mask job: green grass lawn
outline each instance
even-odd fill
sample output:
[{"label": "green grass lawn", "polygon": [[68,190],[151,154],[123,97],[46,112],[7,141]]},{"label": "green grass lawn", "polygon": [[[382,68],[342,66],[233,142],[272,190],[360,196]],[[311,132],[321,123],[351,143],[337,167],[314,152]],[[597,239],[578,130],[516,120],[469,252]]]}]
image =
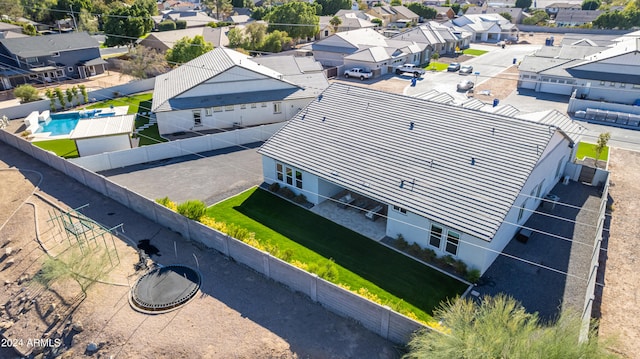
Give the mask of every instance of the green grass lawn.
[{"label": "green grass lawn", "polygon": [[[576,154],[577,159],[581,160],[585,157],[596,158],[595,144],[583,142],[579,142]],[[610,147],[606,146],[600,156],[598,160],[607,161],[609,156],[609,148]]]},{"label": "green grass lawn", "polygon": [[464,51],[463,49],[463,54],[468,55],[475,56],[479,56],[484,54],[488,52],[489,51],[474,49],[465,49]]},{"label": "green grass lawn", "polygon": [[[139,134],[140,139],[139,146],[153,145],[158,143],[167,142],[167,140],[163,138],[159,135],[158,125],[156,124],[141,131]],[[139,102],[138,116],[136,116],[135,124],[135,128],[138,128],[145,124],[149,122],[149,115],[142,115],[143,112],[150,112],[152,102],[151,98],[147,100]]]},{"label": "green grass lawn", "polygon": [[145,108],[146,111],[150,111],[150,101],[152,97],[152,93],[146,93],[144,94],[139,94],[131,96],[127,96],[119,98],[98,102],[86,107],[87,109],[106,108],[110,107],[112,104],[114,107],[121,106],[129,106],[127,114],[135,114],[139,112],[139,108],[141,103],[149,101],[148,108]]},{"label": "green grass lawn", "polygon": [[435,62],[436,61],[431,61],[429,65],[424,69],[428,71],[434,71],[432,70],[439,71],[445,71],[449,65],[450,64],[445,63]]},{"label": "green grass lawn", "polygon": [[32,144],[41,148],[45,150],[51,151],[55,153],[59,156],[65,158],[74,158],[79,157],[76,145],[74,140],[66,139],[57,139],[59,140],[41,141],[32,142]]},{"label": "green grass lawn", "polygon": [[353,290],[364,288],[376,295],[386,304],[398,311],[411,311],[421,320],[428,322],[435,307],[448,297],[454,297],[463,293],[466,287],[463,283],[432,269],[348,229],[290,203],[264,190],[254,188],[209,208],[206,214],[215,220],[238,225],[256,233],[256,238],[277,245],[281,251],[289,249],[293,251],[292,259],[307,263],[320,262],[327,259],[333,259],[338,266],[339,276],[337,281],[348,286]]}]

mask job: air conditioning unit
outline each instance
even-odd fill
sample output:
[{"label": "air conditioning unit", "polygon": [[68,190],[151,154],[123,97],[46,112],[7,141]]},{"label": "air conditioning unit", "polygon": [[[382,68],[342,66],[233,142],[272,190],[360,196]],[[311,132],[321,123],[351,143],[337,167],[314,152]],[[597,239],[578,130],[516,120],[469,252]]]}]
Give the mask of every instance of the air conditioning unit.
[{"label": "air conditioning unit", "polygon": [[568,185],[570,180],[570,177],[569,176],[565,176],[563,179],[562,183],[564,184],[562,185]]}]

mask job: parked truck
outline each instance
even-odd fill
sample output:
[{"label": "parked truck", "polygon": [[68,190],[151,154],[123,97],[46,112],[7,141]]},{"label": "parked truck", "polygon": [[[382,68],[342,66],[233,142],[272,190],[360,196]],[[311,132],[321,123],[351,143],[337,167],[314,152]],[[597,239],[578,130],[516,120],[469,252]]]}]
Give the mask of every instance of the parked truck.
[{"label": "parked truck", "polygon": [[361,80],[369,79],[373,76],[372,72],[366,69],[362,68],[353,68],[349,70],[345,70],[344,77],[347,78],[351,77],[358,78]]},{"label": "parked truck", "polygon": [[409,73],[413,75],[415,78],[420,77],[425,74],[425,70],[413,64],[405,64],[395,69],[395,73],[399,75],[406,74],[404,73]]}]

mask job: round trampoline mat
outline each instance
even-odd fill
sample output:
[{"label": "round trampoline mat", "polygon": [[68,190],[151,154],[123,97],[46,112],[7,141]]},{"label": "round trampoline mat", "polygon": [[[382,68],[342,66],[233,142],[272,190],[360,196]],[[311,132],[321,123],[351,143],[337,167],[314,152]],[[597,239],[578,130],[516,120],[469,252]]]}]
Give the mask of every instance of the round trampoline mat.
[{"label": "round trampoline mat", "polygon": [[133,308],[141,312],[157,314],[167,312],[177,308],[187,303],[190,299],[194,297],[201,285],[201,277],[198,271],[190,267],[179,265],[172,265],[154,269],[144,275],[137,280],[131,291],[130,301]]}]

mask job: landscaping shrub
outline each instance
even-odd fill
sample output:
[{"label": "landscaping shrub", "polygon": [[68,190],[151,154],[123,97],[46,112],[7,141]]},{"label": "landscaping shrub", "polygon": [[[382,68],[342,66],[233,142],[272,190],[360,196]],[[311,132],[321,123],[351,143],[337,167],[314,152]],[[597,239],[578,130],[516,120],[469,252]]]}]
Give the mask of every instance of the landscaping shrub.
[{"label": "landscaping shrub", "polygon": [[165,198],[156,199],[155,201],[161,205],[162,205],[172,210],[176,211],[177,209],[177,204],[169,199],[169,197],[163,197]]},{"label": "landscaping shrub", "polygon": [[269,190],[270,191],[276,193],[279,191],[280,187],[279,183],[275,182],[274,182],[270,184],[268,188]]},{"label": "landscaping shrub", "polygon": [[427,248],[422,250],[419,256],[420,259],[426,262],[431,262],[436,258],[436,254],[434,250]]},{"label": "landscaping shrub", "polygon": [[419,257],[422,252],[422,248],[416,243],[414,242],[408,247],[407,252],[411,255],[417,258]]},{"label": "landscaping shrub", "polygon": [[480,270],[476,268],[472,268],[474,269],[469,270],[466,275],[466,279],[471,283],[476,284],[479,280],[481,276]]},{"label": "landscaping shrub", "polygon": [[283,187],[278,190],[278,194],[287,199],[291,200],[296,196],[294,192],[292,190],[287,187]]},{"label": "landscaping shrub", "polygon": [[167,31],[176,30],[176,23],[171,20],[165,20],[161,22],[160,22],[157,27],[158,27],[158,31],[162,32],[163,31]]},{"label": "landscaping shrub", "polygon": [[466,276],[467,272],[467,265],[463,261],[458,259],[459,260],[455,260],[452,264],[454,268],[455,271],[462,276]]},{"label": "landscaping shrub", "polygon": [[285,251],[279,252],[278,258],[284,261],[288,262],[292,259],[294,255],[294,251],[291,249],[286,249]]},{"label": "landscaping shrub", "polygon": [[182,203],[177,206],[177,212],[192,220],[198,220],[204,215],[206,211],[206,207],[205,203],[199,200],[189,200]]},{"label": "landscaping shrub", "polygon": [[319,264],[314,262],[308,265],[308,271],[317,274],[321,278],[325,279],[325,280],[333,282],[337,281],[339,274],[338,270],[333,259],[329,259],[328,261],[324,261]]},{"label": "landscaping shrub", "polygon": [[187,25],[187,22],[184,20],[177,20],[176,23],[176,28],[177,30],[182,29],[186,29]]},{"label": "landscaping shrub", "polygon": [[406,250],[409,246],[409,244],[404,238],[402,234],[398,234],[396,238],[395,245],[398,249],[402,250]]},{"label": "landscaping shrub", "polygon": [[293,198],[293,202],[299,204],[305,204],[307,201],[306,196],[303,194],[299,194]]},{"label": "landscaping shrub", "polygon": [[22,103],[26,103],[35,101],[40,99],[37,88],[27,84],[17,86],[13,92],[14,96],[20,99]]},{"label": "landscaping shrub", "polygon": [[453,267],[456,261],[451,255],[444,255],[446,256],[442,257],[441,258],[444,264],[449,266],[452,267]]}]

